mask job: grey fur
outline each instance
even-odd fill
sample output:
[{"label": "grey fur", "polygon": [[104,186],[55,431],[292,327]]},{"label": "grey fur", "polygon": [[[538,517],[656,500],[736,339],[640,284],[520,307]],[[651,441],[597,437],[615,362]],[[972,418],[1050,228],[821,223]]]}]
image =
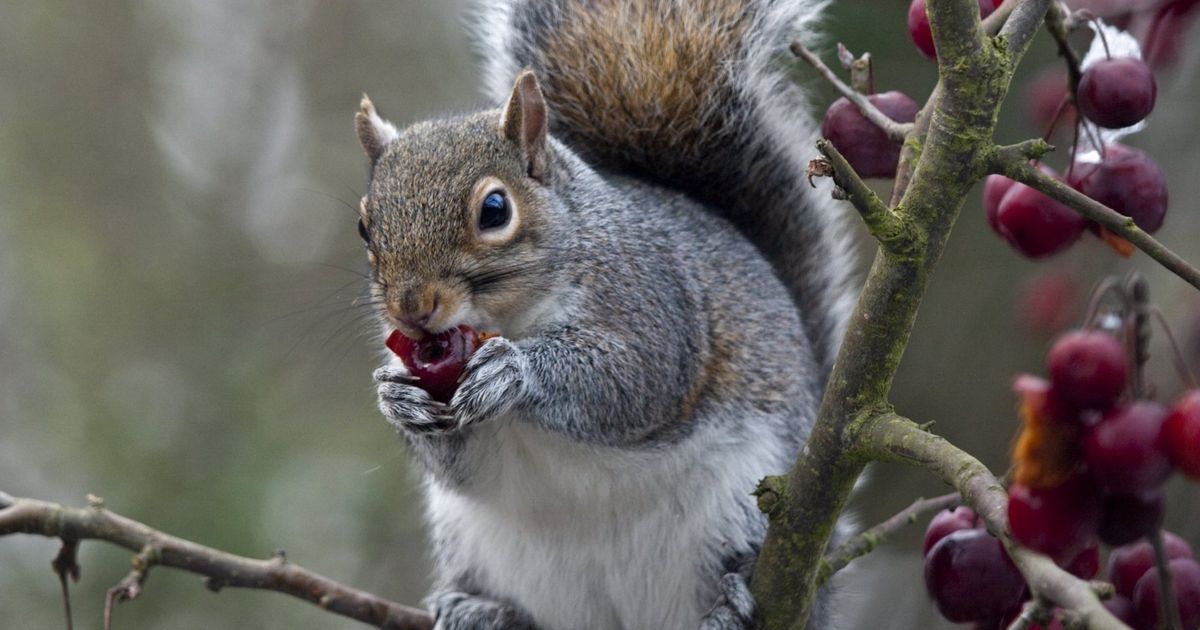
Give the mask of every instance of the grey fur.
[{"label": "grey fur", "polygon": [[[843,253],[825,205],[809,203],[793,158],[764,134],[772,112],[754,89],[777,86],[777,76],[748,73],[725,118],[734,137],[695,168],[699,180],[651,176],[578,146],[579,131],[556,125],[553,94],[548,101],[552,136],[545,140],[544,163],[530,169],[527,138],[505,138],[500,110],[414,125],[380,148],[368,132],[364,145],[372,161],[372,178],[363,206],[375,293],[387,307],[384,329],[401,326],[390,310],[434,289],[442,302],[457,305],[438,328],[465,324],[502,333],[473,354],[450,405],[436,404],[398,364],[375,371],[381,410],[424,465],[436,564],[436,587],[429,599],[441,628],[697,627],[730,630],[750,627],[754,604],[747,583],[766,525],[750,494],[761,475],[784,472],[808,436],[845,313]],[[504,45],[496,59],[540,66],[539,29],[552,28],[569,0],[497,4]],[[760,70],[754,47],[779,40],[799,20],[809,20],[822,3],[754,1],[745,5],[754,16],[745,47],[729,62]],[[511,240],[483,245],[473,236],[472,193],[486,177],[502,182],[520,223]],[[390,135],[372,109],[359,117]]]}]

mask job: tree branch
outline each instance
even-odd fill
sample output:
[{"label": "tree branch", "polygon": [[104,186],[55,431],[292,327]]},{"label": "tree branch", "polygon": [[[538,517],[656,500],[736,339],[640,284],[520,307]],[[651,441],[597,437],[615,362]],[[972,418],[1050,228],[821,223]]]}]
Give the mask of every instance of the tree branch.
[{"label": "tree branch", "polygon": [[169,535],[105,509],[100,500],[91,500],[88,508],[74,508],[27,498],[14,498],[0,491],[0,536],[20,533],[62,538],[66,541],[103,540],[136,552],[133,572],[109,592],[109,599],[127,599],[135,597],[149,567],[155,565],[177,568],[208,577],[206,585],[214,591],[226,586],[276,591],[302,599],[330,611],[377,627],[392,630],[429,630],[433,627],[432,617],[422,610],[394,603],[368,593],[345,586],[286,561],[281,552],[267,561],[241,557]]},{"label": "tree branch", "polygon": [[854,560],[869,553],[882,544],[887,542],[902,529],[929,514],[954,507],[962,502],[958,492],[945,495],[927,499],[923,498],[916,500],[913,504],[884,521],[862,532],[825,556],[818,574],[818,582],[822,584]]},{"label": "tree branch", "polygon": [[995,36],[1005,24],[1016,6],[1017,2],[1011,0],[1002,4],[993,11],[993,13],[983,20],[982,25],[984,32],[989,36]]},{"label": "tree branch", "polygon": [[1118,630],[1127,628],[1102,606],[1092,586],[1059,568],[1050,558],[1017,545],[1012,539],[1007,527],[1007,493],[1001,484],[981,462],[941,437],[926,431],[910,420],[893,413],[885,413],[865,420],[853,432],[855,449],[875,460],[897,462],[916,465],[936,474],[944,481],[959,490],[965,503],[971,506],[985,523],[989,532],[999,538],[1034,594],[1076,613],[1090,630]]},{"label": "tree branch", "polygon": [[1081,76],[1081,60],[1069,41],[1066,21],[1068,17],[1061,5],[1054,3],[1046,13],[1045,21],[1048,31],[1055,41],[1059,55],[1066,61],[1068,72],[1068,97],[1073,102]]},{"label": "tree branch", "polygon": [[[1016,47],[1000,49],[984,37],[976,0],[929,0],[927,7],[939,56],[940,89],[926,106],[928,131],[917,149],[904,148],[910,157],[919,150],[906,191],[894,210],[914,227],[915,240],[911,255],[900,255],[880,247],[845,333],[808,442],[786,475],[767,478],[759,487],[759,505],[767,514],[769,525],[752,580],[759,624],[768,629],[805,627],[815,593],[818,570],[832,532],[867,458],[847,449],[847,431],[862,420],[889,410],[888,396],[931,273],[940,258],[964,200],[976,182],[986,174],[999,107],[1007,95],[1012,74],[1030,38],[1021,36]],[[1023,0],[1021,7],[1045,8],[1049,0]]]},{"label": "tree branch", "polygon": [[795,41],[790,46],[791,53],[805,61],[810,65],[858,109],[868,121],[883,130],[893,142],[902,143],[912,127],[912,123],[900,123],[895,121],[881,111],[862,94],[844,82],[813,53],[807,49],[799,42]]},{"label": "tree branch", "polygon": [[978,2],[974,0],[927,0],[926,9],[938,57],[939,75],[943,80],[954,81],[956,77],[970,78],[972,66],[982,58],[985,36],[982,27]]},{"label": "tree branch", "polygon": [[824,156],[833,170],[833,177],[837,186],[846,193],[846,199],[851,202],[861,216],[869,231],[888,252],[902,256],[912,256],[916,247],[920,242],[919,235],[909,221],[889,208],[858,175],[846,159],[830,141],[823,139],[817,142],[817,148]]},{"label": "tree branch", "polygon": [[1083,216],[1125,239],[1194,287],[1200,289],[1200,272],[1181,257],[1138,227],[1133,220],[1086,196],[1062,182],[1030,165],[1027,160],[1008,152],[998,152],[993,154],[991,170],[1027,185],[1076,210]]},{"label": "tree branch", "polygon": [[[1012,12],[999,32],[998,37],[1006,41],[1010,52],[1019,54],[1024,51],[1035,34],[1044,21],[1051,6],[1051,0],[1022,0],[1013,7]],[[1010,0],[1007,4],[1015,1]]]}]

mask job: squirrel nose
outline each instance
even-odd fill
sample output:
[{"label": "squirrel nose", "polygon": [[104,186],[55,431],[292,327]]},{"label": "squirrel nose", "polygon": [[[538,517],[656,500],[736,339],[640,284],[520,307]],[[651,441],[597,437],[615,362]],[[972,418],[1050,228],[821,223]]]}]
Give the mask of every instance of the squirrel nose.
[{"label": "squirrel nose", "polygon": [[427,329],[429,324],[435,317],[440,307],[439,297],[435,294],[430,301],[418,300],[411,295],[406,295],[402,307],[397,309],[398,313],[394,312],[394,316],[401,322],[414,329],[423,331]]}]

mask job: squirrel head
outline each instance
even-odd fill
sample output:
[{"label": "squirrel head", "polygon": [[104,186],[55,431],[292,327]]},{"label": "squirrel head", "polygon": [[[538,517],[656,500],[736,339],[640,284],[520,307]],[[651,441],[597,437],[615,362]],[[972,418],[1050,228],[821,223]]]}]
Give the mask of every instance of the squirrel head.
[{"label": "squirrel head", "polygon": [[447,120],[420,123],[402,131],[380,117],[366,95],[355,118],[358,137],[371,162],[371,181],[361,202],[359,228],[371,267],[373,291],[388,323],[410,337],[418,338],[465,324],[480,330],[497,330],[511,335],[551,286],[555,220],[561,206],[548,184],[550,156],[545,100],[534,75],[526,70],[518,78],[505,108]]}]

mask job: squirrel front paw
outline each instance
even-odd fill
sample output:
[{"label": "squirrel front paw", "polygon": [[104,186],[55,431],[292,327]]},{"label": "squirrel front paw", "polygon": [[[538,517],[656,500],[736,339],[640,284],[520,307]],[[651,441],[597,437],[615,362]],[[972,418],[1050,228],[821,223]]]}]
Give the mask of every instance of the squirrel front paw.
[{"label": "squirrel front paw", "polygon": [[415,385],[416,379],[403,368],[390,366],[378,368],[372,376],[376,382],[380,410],[388,422],[398,429],[412,433],[425,434],[449,430],[457,426],[447,406],[431,398],[427,392]]},{"label": "squirrel front paw", "polygon": [[529,616],[521,610],[509,604],[466,593],[451,591],[437,594],[429,599],[435,618],[434,630],[533,630],[535,626]]},{"label": "squirrel front paw", "polygon": [[526,355],[510,341],[502,337],[494,337],[486,342],[472,355],[465,369],[463,378],[449,405],[450,411],[460,429],[504,413],[510,410],[524,394],[527,386],[529,369]]},{"label": "squirrel front paw", "polygon": [[744,575],[737,573],[728,573],[723,576],[718,585],[719,594],[717,602],[711,610],[701,619],[700,630],[741,630],[753,627],[754,600]]}]

